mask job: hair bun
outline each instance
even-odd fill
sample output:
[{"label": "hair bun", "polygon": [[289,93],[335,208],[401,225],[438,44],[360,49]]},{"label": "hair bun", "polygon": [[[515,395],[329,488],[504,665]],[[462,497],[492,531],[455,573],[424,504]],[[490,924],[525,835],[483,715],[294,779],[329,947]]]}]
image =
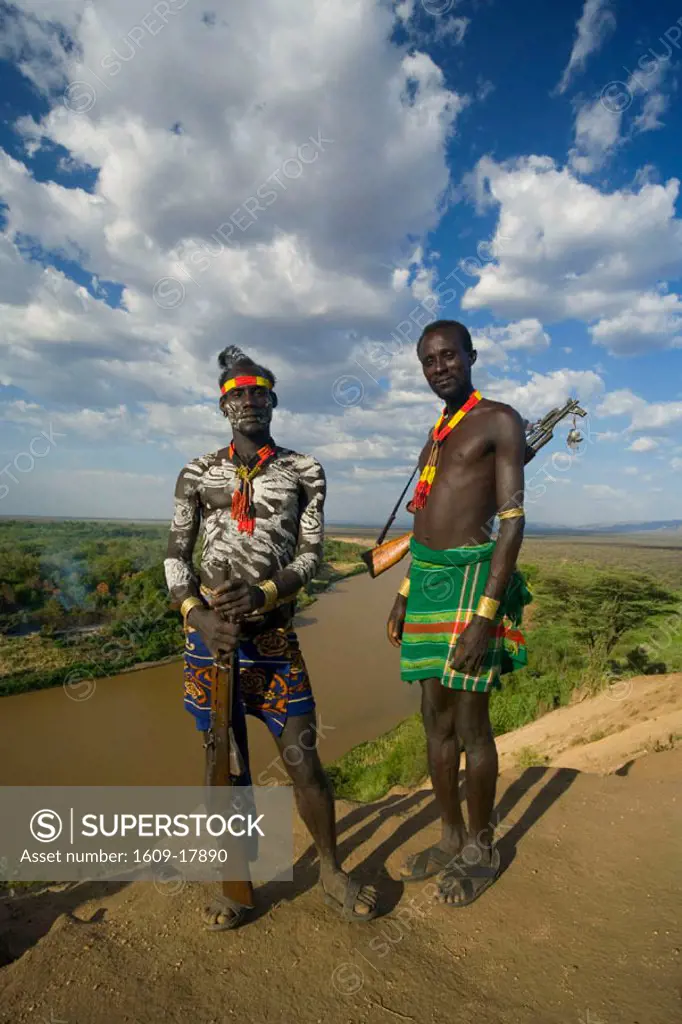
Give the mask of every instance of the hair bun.
[{"label": "hair bun", "polygon": [[223,349],[218,356],[218,361],[219,365],[222,369],[226,370],[238,363],[252,362],[241,349],[235,345],[231,345]]}]

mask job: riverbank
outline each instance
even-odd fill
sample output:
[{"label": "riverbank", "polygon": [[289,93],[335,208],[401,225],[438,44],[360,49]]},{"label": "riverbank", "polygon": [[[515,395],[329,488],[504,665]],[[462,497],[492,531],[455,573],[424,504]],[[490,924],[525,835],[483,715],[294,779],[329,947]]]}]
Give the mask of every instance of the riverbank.
[{"label": "riverbank", "polygon": [[[203,746],[192,716],[183,707],[183,661],[175,659],[152,668],[95,679],[74,679],[72,685],[12,695],[1,701],[0,730],[0,785],[184,786],[203,778]],[[400,683],[397,651],[386,641],[385,620],[403,571],[398,566],[374,581],[366,573],[341,580],[297,616],[295,621],[318,707],[318,748],[324,764],[331,764],[354,747],[387,732],[419,709],[419,691]],[[254,779],[260,786],[284,781],[287,776],[270,732],[261,721],[249,721],[249,747]]]},{"label": "riverbank", "polygon": [[[170,610],[166,588],[150,577],[159,573],[157,569],[139,571],[138,578],[142,576],[138,594],[126,605],[105,609],[99,614],[109,614],[111,621],[86,631],[79,625],[71,629],[44,627],[30,635],[12,636],[0,633],[0,697],[63,685],[75,692],[88,681],[132,671],[141,671],[181,658],[184,640],[178,613]],[[367,546],[329,538],[325,543],[325,557],[317,577],[303,590],[297,603],[297,615],[313,605],[318,596],[342,580],[367,571],[359,556]],[[70,614],[75,617],[80,613],[73,607]]]}]

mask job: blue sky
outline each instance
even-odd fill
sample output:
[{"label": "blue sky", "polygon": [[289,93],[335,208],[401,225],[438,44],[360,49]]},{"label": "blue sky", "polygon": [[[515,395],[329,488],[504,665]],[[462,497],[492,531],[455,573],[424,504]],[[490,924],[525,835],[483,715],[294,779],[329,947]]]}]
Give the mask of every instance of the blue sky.
[{"label": "blue sky", "polygon": [[328,472],[330,521],[380,522],[397,496],[439,408],[422,378],[413,347],[421,326],[439,314],[468,324],[479,352],[474,381],[487,396],[508,402],[531,420],[573,395],[589,410],[588,443],[571,461],[560,435],[529,468],[529,521],[572,525],[680,517],[682,504],[682,232],[679,197],[682,12],[672,3],[581,0],[560,5],[494,0],[349,0],[345,5],[310,0],[205,6],[192,1],[27,0],[1,7],[0,306],[3,344],[0,365],[0,514],[169,517],[174,481],[184,462],[226,443],[224,422],[217,414],[217,351],[233,341],[273,367],[281,383],[273,432],[278,442],[318,456]]}]

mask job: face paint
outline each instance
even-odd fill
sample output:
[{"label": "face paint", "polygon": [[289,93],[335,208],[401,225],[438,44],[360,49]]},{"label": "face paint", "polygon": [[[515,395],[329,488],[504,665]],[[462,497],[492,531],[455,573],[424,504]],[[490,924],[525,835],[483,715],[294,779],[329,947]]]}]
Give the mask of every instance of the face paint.
[{"label": "face paint", "polygon": [[273,404],[270,393],[264,390],[254,393],[250,399],[245,390],[237,389],[228,393],[228,397],[223,401],[223,408],[233,429],[247,435],[261,433],[269,427],[272,419]]}]

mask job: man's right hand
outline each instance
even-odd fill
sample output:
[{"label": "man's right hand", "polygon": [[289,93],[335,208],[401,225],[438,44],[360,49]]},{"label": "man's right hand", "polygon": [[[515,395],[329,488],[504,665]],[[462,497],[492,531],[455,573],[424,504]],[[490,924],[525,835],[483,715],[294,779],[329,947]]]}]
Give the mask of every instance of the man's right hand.
[{"label": "man's right hand", "polygon": [[388,620],[387,628],[388,638],[391,643],[394,647],[400,647],[401,645],[404,622],[406,613],[407,599],[398,593]]},{"label": "man's right hand", "polygon": [[241,629],[240,621],[232,622],[223,620],[217,612],[211,609],[195,607],[190,610],[187,619],[188,625],[197,630],[214,657],[221,653],[229,655],[238,647]]}]

